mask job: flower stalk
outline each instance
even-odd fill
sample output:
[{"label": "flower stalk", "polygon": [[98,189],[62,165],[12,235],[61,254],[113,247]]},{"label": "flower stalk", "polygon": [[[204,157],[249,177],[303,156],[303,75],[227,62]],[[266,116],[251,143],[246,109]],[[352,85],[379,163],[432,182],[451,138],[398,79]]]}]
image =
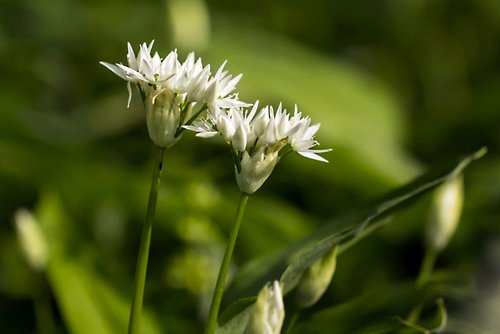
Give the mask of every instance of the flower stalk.
[{"label": "flower stalk", "polygon": [[244,192],[242,192],[239,205],[235,219],[234,224],[230,233],[229,238],[219,272],[213,296],[209,312],[207,326],[205,332],[207,334],[213,334],[217,324],[217,320],[225,284],[232,256],[239,230],[247,203],[250,195]]},{"label": "flower stalk", "polygon": [[147,268],[153,223],[160,184],[160,180],[165,152],[165,147],[155,146],[154,159],[152,177],[146,216],[142,232],[139,251],[136,268],[135,283],[133,299],[130,312],[128,332],[130,334],[138,334],[140,331],[140,318],[142,311],[144,290],[145,286]]},{"label": "flower stalk", "polygon": [[429,279],[432,275],[436,261],[438,253],[435,249],[431,248],[427,248],[424,257],[417,280],[417,286],[421,286],[425,284]]}]

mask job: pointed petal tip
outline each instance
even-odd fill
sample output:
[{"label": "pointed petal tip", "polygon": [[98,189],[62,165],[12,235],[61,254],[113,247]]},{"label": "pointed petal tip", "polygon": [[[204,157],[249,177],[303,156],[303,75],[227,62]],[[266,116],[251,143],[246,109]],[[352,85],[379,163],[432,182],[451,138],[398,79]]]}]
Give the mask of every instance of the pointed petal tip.
[{"label": "pointed petal tip", "polygon": [[300,155],[310,159],[326,163],[329,163],[329,161],[321,156],[313,152],[309,151],[304,151],[306,152],[296,152]]}]

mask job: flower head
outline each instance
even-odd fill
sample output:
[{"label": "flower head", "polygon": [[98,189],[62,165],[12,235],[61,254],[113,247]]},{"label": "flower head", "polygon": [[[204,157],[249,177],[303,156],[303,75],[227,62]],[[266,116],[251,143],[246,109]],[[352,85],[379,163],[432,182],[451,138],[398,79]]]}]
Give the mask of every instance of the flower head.
[{"label": "flower head", "polygon": [[296,152],[305,157],[324,162],[328,161],[317,154],[330,151],[330,149],[318,150],[313,148],[319,144],[314,138],[321,124],[312,125],[309,116],[303,117],[296,105],[293,116],[289,114],[280,104],[275,112],[272,106],[267,106],[258,111],[258,100],[250,110],[244,110],[240,108],[232,108],[216,113],[210,113],[207,118],[199,120],[191,126],[184,127],[196,132],[199,137],[212,137],[219,134],[231,145],[235,164],[237,182],[241,190],[250,194],[258,190],[270,175],[281,157],[292,151]]},{"label": "flower head", "polygon": [[178,55],[176,49],[163,58],[156,52],[152,55],[153,41],[149,44],[143,43],[136,55],[130,43],[128,43],[127,66],[120,63],[112,64],[101,62],[101,64],[126,81],[129,93],[128,106],[131,100],[131,84],[137,85],[146,108],[148,129],[151,138],[158,146],[167,147],[173,145],[179,138],[183,130],[182,126],[191,124],[201,113],[207,109],[217,113],[226,108],[250,106],[243,102],[239,101],[238,96],[234,91],[241,78],[241,74],[233,78],[231,74],[224,70],[225,62],[213,76],[209,65],[203,66],[201,59],[196,59],[194,53],[190,53],[182,64],[178,59]]}]

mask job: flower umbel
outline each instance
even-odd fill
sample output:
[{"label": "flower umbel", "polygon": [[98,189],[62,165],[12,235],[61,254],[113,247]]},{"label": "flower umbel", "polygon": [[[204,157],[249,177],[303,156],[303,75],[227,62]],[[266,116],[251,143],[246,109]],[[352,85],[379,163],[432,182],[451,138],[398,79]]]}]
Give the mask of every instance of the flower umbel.
[{"label": "flower umbel", "polygon": [[235,166],[236,180],[241,190],[246,193],[251,194],[260,188],[270,175],[282,156],[294,151],[305,157],[324,162],[329,162],[318,154],[331,151],[331,149],[318,150],[313,148],[319,144],[314,138],[321,124],[312,125],[309,116],[303,117],[296,105],[293,115],[289,114],[280,104],[275,112],[272,106],[267,106],[258,111],[258,100],[250,110],[233,107],[227,110],[209,114],[205,119],[201,119],[186,128],[196,132],[199,137],[212,137],[219,134],[231,145]]},{"label": "flower umbel", "polygon": [[146,109],[149,134],[154,143],[161,147],[170,147],[178,141],[183,130],[182,126],[191,124],[202,112],[208,109],[215,113],[219,113],[224,108],[249,106],[245,103],[238,100],[238,96],[234,91],[242,75],[234,77],[224,70],[225,62],[218,70],[215,75],[211,74],[210,65],[203,66],[200,57],[196,61],[194,53],[190,53],[182,64],[178,59],[178,55],[176,50],[170,52],[164,59],[156,52],[151,56],[153,41],[149,44],[143,43],[140,47],[137,56],[129,42],[127,57],[128,66],[118,63],[113,65],[105,62],[100,63],[126,81],[129,93],[128,106],[131,100],[131,84],[136,84],[141,94]]}]

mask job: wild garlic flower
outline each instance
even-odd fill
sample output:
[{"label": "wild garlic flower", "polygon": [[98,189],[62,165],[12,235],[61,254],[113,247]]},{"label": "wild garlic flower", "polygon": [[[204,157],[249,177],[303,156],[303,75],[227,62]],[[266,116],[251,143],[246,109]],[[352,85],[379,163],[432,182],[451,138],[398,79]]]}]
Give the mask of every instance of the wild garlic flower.
[{"label": "wild garlic flower", "polygon": [[320,144],[313,138],[319,129],[320,124],[310,125],[311,121],[308,116],[303,117],[296,106],[292,116],[280,104],[275,112],[272,106],[267,106],[258,111],[258,100],[250,111],[239,108],[230,108],[217,114],[211,113],[205,118],[199,120],[192,125],[184,128],[197,132],[197,136],[207,138],[220,134],[231,145],[235,166],[236,180],[241,190],[246,193],[251,194],[260,188],[270,175],[282,156],[292,151],[296,152],[305,157],[324,162],[329,162],[318,154],[330,151],[330,149],[317,150],[312,148]]},{"label": "wild garlic flower", "polygon": [[149,44],[143,43],[136,55],[129,42],[127,57],[128,66],[118,63],[113,65],[105,62],[100,63],[126,81],[129,94],[127,108],[132,98],[131,84],[136,84],[141,94],[146,110],[148,130],[151,138],[158,146],[165,147],[171,146],[177,142],[183,130],[182,126],[191,124],[202,112],[208,109],[215,113],[221,112],[223,108],[250,106],[246,103],[239,101],[238,96],[234,91],[242,76],[241,74],[235,77],[224,70],[226,62],[219,68],[215,75],[211,74],[210,65],[203,66],[200,57],[196,61],[194,53],[190,53],[182,64],[178,59],[178,55],[176,50],[170,52],[164,59],[156,52],[151,56],[154,41]]},{"label": "wild garlic flower", "polygon": [[282,294],[281,287],[278,281],[274,281],[273,283],[266,284],[261,290],[258,295],[257,300],[254,305],[250,317],[249,322],[245,330],[244,334],[280,334],[285,315],[285,309]]}]

